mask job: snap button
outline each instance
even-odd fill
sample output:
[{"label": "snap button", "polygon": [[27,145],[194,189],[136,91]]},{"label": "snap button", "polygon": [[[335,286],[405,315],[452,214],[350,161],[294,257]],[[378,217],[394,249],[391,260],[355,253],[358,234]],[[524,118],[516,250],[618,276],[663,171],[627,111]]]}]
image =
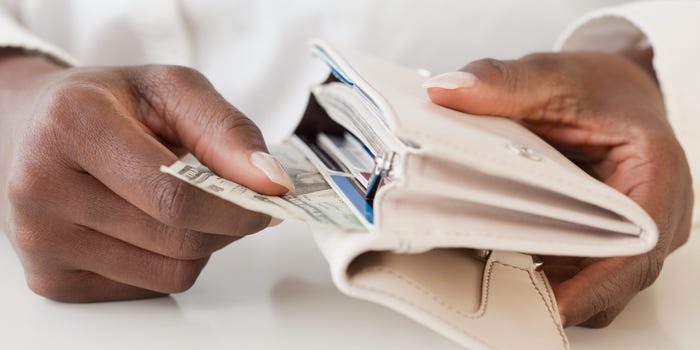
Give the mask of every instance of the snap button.
[{"label": "snap button", "polygon": [[519,155],[530,160],[537,161],[541,161],[542,157],[539,153],[530,148],[520,144],[514,143],[510,143],[506,145],[506,148],[515,154]]}]

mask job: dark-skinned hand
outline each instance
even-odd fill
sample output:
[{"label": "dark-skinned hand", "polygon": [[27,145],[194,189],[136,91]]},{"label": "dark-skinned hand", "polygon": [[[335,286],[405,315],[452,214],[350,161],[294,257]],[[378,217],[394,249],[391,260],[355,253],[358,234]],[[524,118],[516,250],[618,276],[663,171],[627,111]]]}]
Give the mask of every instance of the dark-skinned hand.
[{"label": "dark-skinned hand", "polygon": [[564,326],[581,325],[591,327],[603,327],[609,324],[639,291],[651,285],[660,273],[665,257],[688,240],[693,202],[692,182],[686,157],[666,117],[662,95],[649,66],[623,56],[598,52],[536,53],[511,62],[488,59],[472,62],[458,72],[442,74],[426,82],[429,96],[434,103],[471,114],[503,117],[517,120],[557,148],[590,174],[634,200],[652,217],[659,229],[659,242],[653,250],[643,255],[622,257],[591,258],[545,257],[544,268],[553,286]]},{"label": "dark-skinned hand", "polygon": [[213,252],[238,239],[268,226],[271,217],[249,211],[210,195],[159,171],[160,165],[169,165],[187,150],[204,164],[222,176],[265,194],[280,195],[292,188],[291,180],[279,163],[269,155],[260,131],[251,121],[226,101],[200,73],[189,68],[157,65],[133,67],[96,68],[68,68],[40,58],[7,49],[0,58],[0,126],[4,136],[0,141],[0,220],[23,265],[28,286],[39,295],[60,301],[85,302],[145,298],[184,291],[192,286]]}]

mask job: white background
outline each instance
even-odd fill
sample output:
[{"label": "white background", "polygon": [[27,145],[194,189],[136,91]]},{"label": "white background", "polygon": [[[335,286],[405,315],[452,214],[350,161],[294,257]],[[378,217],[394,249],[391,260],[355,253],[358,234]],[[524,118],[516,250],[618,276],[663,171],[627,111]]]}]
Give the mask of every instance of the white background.
[{"label": "white background", "polygon": [[[346,297],[338,292],[332,284],[327,266],[311,237],[302,224],[286,222],[281,225],[235,243],[215,254],[196,285],[189,291],[172,297],[132,302],[118,302],[78,305],[56,303],[34,295],[26,286],[20,264],[6,238],[0,238],[0,275],[3,279],[0,289],[0,349],[305,349],[459,349],[453,343],[414,322],[380,306]],[[574,328],[567,331],[573,349],[696,349],[700,338],[698,291],[700,287],[700,239],[693,237],[688,244],[668,259],[661,277],[650,289],[640,294],[608,329],[598,330]]]}]

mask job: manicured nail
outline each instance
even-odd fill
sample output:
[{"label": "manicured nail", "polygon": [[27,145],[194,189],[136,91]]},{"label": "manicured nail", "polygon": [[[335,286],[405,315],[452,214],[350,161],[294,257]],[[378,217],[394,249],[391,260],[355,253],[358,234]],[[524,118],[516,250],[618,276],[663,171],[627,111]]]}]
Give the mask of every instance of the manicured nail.
[{"label": "manicured nail", "polygon": [[271,219],[268,225],[268,227],[273,227],[278,225],[282,223],[283,221],[284,220],[275,217],[271,217]]},{"label": "manicured nail", "polygon": [[450,72],[437,75],[425,81],[422,86],[424,88],[439,88],[452,90],[462,88],[470,88],[477,82],[477,78],[473,73],[459,71],[457,72]]},{"label": "manicured nail", "polygon": [[295,192],[295,187],[291,178],[287,173],[279,161],[267,153],[263,152],[253,152],[250,157],[252,164],[261,170],[269,179],[271,181],[287,188],[291,192]]}]

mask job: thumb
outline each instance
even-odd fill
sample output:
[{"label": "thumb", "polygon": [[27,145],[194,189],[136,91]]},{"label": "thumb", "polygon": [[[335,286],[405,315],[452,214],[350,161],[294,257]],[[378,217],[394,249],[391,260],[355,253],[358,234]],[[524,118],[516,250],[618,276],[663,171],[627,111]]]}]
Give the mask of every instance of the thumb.
[{"label": "thumb", "polygon": [[576,96],[566,91],[569,87],[560,71],[555,70],[559,67],[558,58],[549,54],[534,54],[519,60],[503,61],[492,59],[485,59],[474,61],[458,71],[438,75],[424,82],[423,87],[427,89],[430,99],[435,103],[445,107],[471,114],[507,117],[532,121],[541,121],[545,122],[560,121],[569,107],[575,107],[573,99],[566,96]]},{"label": "thumb", "polygon": [[183,146],[205,165],[221,176],[247,187],[257,192],[272,195],[280,195],[294,190],[294,185],[290,177],[277,159],[268,153],[262,134],[254,123],[224,99],[201,73],[189,68],[172,66],[146,66],[137,68],[130,76],[141,98],[146,100],[149,110],[143,117],[147,126],[153,131],[171,143]]}]

